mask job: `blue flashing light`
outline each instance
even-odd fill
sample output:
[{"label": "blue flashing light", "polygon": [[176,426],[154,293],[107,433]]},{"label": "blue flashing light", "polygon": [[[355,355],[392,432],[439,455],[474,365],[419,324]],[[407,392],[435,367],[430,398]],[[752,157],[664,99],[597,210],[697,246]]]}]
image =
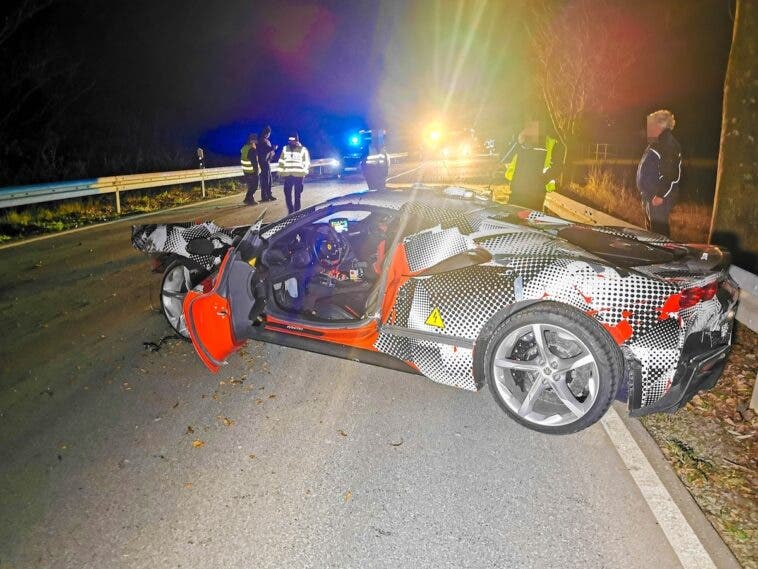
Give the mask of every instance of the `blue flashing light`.
[{"label": "blue flashing light", "polygon": [[349,140],[351,145],[354,146],[359,146],[361,141],[360,136],[358,135],[351,135],[350,139]]}]

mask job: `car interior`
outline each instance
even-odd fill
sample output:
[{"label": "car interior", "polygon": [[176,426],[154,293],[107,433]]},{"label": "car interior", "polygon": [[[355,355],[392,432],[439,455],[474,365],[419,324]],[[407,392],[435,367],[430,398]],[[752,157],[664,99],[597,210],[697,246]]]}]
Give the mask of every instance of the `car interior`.
[{"label": "car interior", "polygon": [[269,307],[299,319],[325,322],[362,320],[365,316],[370,299],[376,296],[385,255],[395,231],[398,212],[379,208],[354,206],[346,209],[332,210],[320,217],[296,224],[276,235],[268,245],[261,258],[262,264],[268,269],[269,293]]}]

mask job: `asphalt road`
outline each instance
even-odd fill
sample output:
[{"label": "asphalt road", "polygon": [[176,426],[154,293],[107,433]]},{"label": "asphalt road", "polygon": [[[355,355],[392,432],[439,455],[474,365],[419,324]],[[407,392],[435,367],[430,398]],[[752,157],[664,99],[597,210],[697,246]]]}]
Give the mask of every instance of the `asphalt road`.
[{"label": "asphalt road", "polygon": [[[186,342],[167,338],[157,352],[145,349],[143,342],[158,342],[170,332],[158,308],[159,275],[150,273],[147,259],[130,247],[130,220],[0,250],[0,370],[0,568],[29,567],[525,567],[679,567],[678,560],[601,426],[597,425],[578,435],[552,438],[523,429],[503,415],[487,391],[474,394],[439,385],[419,377],[252,341],[216,376],[207,372]],[[150,217],[150,221],[212,219],[222,224],[250,223],[263,206],[245,208],[237,197]],[[350,183],[307,184],[305,204],[356,188]],[[280,191],[280,199],[265,217],[275,219],[284,212]]]}]

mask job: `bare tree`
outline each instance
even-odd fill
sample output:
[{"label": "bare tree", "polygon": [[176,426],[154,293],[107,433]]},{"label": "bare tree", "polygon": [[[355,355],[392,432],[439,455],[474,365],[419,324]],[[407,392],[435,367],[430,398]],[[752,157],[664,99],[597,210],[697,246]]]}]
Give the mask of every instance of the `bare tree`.
[{"label": "bare tree", "polygon": [[537,87],[545,105],[554,129],[564,149],[564,162],[576,142],[584,118],[590,113],[600,117],[614,105],[618,97],[623,78],[636,60],[639,37],[631,33],[618,33],[629,26],[616,3],[609,0],[579,0],[569,3],[553,0],[541,0],[534,3],[531,17],[527,27],[537,65],[535,77]]},{"label": "bare tree", "polygon": [[44,10],[53,4],[54,0],[23,0],[22,2],[2,17],[2,25],[0,25],[0,46],[7,42],[26,23],[33,18],[40,12]]}]

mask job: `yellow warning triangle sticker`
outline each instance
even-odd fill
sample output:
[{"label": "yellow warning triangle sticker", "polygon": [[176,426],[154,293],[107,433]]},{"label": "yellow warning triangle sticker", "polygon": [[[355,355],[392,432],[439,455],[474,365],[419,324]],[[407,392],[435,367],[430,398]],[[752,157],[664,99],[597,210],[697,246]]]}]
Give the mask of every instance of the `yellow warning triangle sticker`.
[{"label": "yellow warning triangle sticker", "polygon": [[427,325],[441,329],[445,326],[439,310],[438,308],[434,308],[430,315],[428,317],[425,322]]}]

